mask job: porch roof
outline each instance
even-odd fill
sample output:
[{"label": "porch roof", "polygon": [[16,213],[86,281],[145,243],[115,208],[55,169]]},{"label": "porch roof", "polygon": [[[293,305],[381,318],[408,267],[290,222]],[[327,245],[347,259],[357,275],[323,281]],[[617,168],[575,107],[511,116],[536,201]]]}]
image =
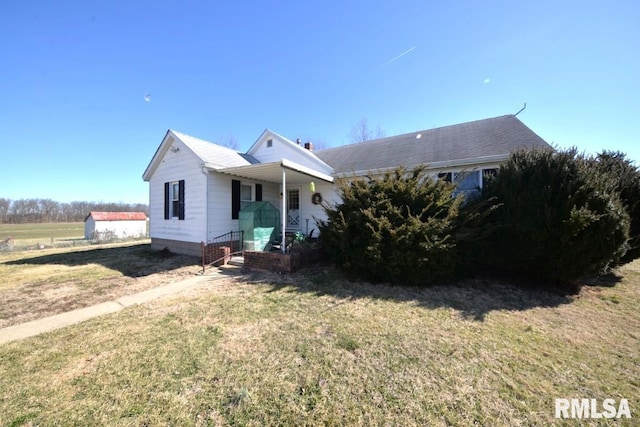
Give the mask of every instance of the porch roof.
[{"label": "porch roof", "polygon": [[222,168],[210,167],[214,170],[218,172],[250,179],[274,183],[278,184],[282,184],[282,168],[287,169],[286,180],[287,184],[301,185],[307,183],[312,178],[332,183],[334,181],[333,177],[321,172],[285,159],[280,161]]}]

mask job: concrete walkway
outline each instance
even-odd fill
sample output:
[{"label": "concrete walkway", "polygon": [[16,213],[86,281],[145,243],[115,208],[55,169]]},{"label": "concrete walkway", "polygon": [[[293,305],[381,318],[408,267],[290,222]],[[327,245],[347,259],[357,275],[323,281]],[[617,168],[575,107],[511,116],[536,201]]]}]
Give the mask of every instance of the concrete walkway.
[{"label": "concrete walkway", "polygon": [[182,292],[203,286],[210,282],[231,276],[211,271],[204,275],[199,275],[134,294],[121,297],[115,300],[55,315],[0,329],[0,344],[23,339],[78,323],[103,315],[120,311],[127,307],[142,304],[157,299],[178,294]]}]

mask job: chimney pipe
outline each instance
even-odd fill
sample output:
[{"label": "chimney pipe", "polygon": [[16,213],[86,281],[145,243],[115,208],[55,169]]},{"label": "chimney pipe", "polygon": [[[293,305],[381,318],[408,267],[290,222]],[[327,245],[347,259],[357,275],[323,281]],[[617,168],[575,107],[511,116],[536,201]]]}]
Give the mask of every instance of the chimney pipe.
[{"label": "chimney pipe", "polygon": [[313,151],[313,143],[311,142],[307,142],[304,144],[304,148],[310,151]]},{"label": "chimney pipe", "polygon": [[297,138],[296,141],[299,146],[301,143],[301,139],[299,138]]}]

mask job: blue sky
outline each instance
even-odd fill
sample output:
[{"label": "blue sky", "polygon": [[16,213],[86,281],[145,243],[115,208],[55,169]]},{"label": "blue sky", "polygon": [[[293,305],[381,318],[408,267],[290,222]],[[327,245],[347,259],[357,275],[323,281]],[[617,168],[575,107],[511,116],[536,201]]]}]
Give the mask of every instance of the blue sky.
[{"label": "blue sky", "polygon": [[247,150],[266,127],[291,139],[300,138],[335,146],[347,143],[351,126],[362,118],[391,135],[514,113],[527,103],[519,118],[548,142],[562,148],[574,146],[591,154],[606,149],[623,151],[638,164],[640,160],[640,1],[457,1],[445,2],[413,1],[374,2],[366,1],[315,2],[297,1],[241,2],[231,1],[3,1],[0,31],[0,124],[3,131],[0,198],[49,198],[60,201],[148,202],[148,186],[140,177],[168,128],[215,142],[236,139],[240,150]]}]

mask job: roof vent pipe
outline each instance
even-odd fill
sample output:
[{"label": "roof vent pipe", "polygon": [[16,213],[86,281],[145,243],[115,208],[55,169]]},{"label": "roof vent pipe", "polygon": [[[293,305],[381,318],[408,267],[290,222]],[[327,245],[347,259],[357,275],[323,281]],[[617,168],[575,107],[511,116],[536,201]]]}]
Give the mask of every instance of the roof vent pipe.
[{"label": "roof vent pipe", "polygon": [[299,146],[301,143],[301,139],[299,138],[297,138],[296,141]]}]

